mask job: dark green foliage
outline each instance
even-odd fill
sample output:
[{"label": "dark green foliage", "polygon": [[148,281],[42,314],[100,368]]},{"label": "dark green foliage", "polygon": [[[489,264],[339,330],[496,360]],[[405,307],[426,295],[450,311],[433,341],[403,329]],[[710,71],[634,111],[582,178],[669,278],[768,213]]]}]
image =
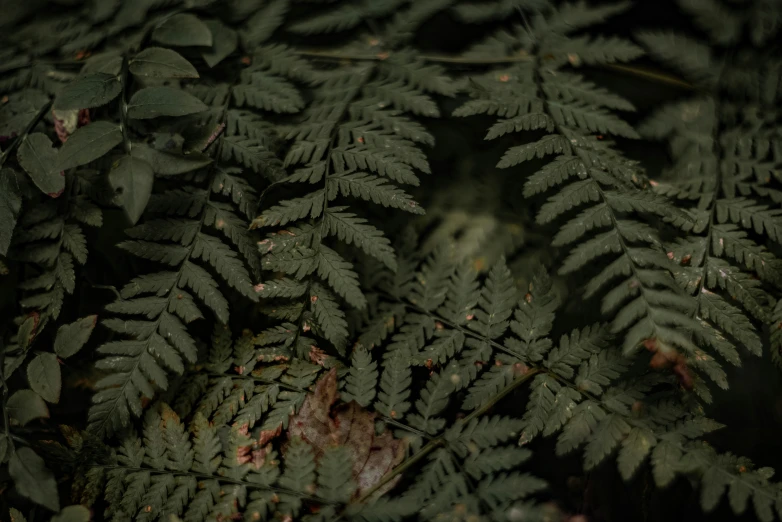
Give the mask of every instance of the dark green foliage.
[{"label": "dark green foliage", "polygon": [[[771,470],[734,454],[758,452],[721,437],[725,391],[759,377],[739,367],[751,356],[754,368],[782,364],[782,165],[780,3],[767,0],[672,0],[655,19],[642,2],[531,0],[33,0],[0,2],[0,338],[0,474],[1,508],[15,522],[114,520],[252,521],[567,520],[574,514],[615,521],[606,506],[589,507],[586,492],[604,487],[597,477],[614,475],[635,492],[646,521],[654,488],[673,499],[695,493],[702,508],[739,515],[751,509],[762,522],[782,519],[782,492]],[[586,481],[583,504],[561,496],[557,459],[579,462]],[[673,90],[646,96],[626,73]]]}]

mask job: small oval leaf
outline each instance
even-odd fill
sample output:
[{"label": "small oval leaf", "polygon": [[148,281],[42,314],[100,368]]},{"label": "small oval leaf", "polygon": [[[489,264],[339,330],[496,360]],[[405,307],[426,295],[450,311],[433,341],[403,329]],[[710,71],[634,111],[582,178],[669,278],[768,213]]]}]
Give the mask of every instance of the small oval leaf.
[{"label": "small oval leaf", "polygon": [[67,506],[61,510],[59,514],[53,516],[50,522],[89,522],[91,517],[90,510],[86,507],[82,505],[70,505],[72,506]]},{"label": "small oval leaf", "polygon": [[19,214],[20,214],[22,203],[21,195],[17,191],[16,187],[12,180],[15,174],[11,169],[2,169],[0,172],[0,255],[6,256],[11,243],[12,238]]},{"label": "small oval leaf", "polygon": [[64,170],[89,163],[103,156],[122,141],[122,131],[117,124],[105,121],[97,121],[78,129],[71,135],[60,150],[59,155],[59,170]]},{"label": "small oval leaf", "polygon": [[19,447],[12,455],[9,462],[9,473],[13,479],[15,487],[19,493],[37,503],[55,512],[59,511],[59,500],[57,486],[53,473],[46,467],[44,460],[28,447]]},{"label": "small oval leaf", "polygon": [[8,440],[6,435],[3,432],[0,436],[0,464],[4,463],[7,452],[8,446]]},{"label": "small oval leaf", "polygon": [[226,26],[218,20],[211,20],[204,22],[212,33],[213,39],[213,43],[210,49],[201,52],[202,56],[209,67],[213,68],[237,49],[238,43],[238,35],[234,30]]},{"label": "small oval leaf", "polygon": [[156,174],[165,175],[177,175],[193,171],[208,165],[214,161],[210,157],[200,153],[182,154],[178,154],[166,152],[155,149],[143,144],[133,146],[132,156],[143,160],[150,164]]},{"label": "small oval leaf", "polygon": [[8,400],[7,405],[9,415],[12,420],[23,426],[35,419],[49,417],[49,411],[43,399],[36,393],[29,389],[17,390]]},{"label": "small oval leaf", "polygon": [[97,315],[90,315],[70,324],[64,325],[59,328],[55,339],[54,348],[55,353],[60,357],[65,359],[73,355],[79,351],[89,339],[93,331],[97,321]]},{"label": "small oval leaf", "polygon": [[17,158],[20,164],[40,190],[51,197],[57,197],[62,194],[65,186],[65,178],[60,172],[64,169],[59,168],[58,151],[54,149],[52,141],[45,135],[41,133],[33,133],[24,138],[17,152]]},{"label": "small oval leaf", "polygon": [[135,225],[140,218],[149,200],[154,181],[154,174],[152,168],[146,161],[136,158],[125,156],[118,161],[110,172],[108,177],[110,185],[116,193],[115,202],[124,209],[129,220]]},{"label": "small oval leaf", "polygon": [[62,385],[60,367],[56,356],[51,353],[41,353],[34,358],[29,364],[27,368],[27,376],[31,388],[45,400],[50,403],[56,403],[59,401]]},{"label": "small oval leaf", "polygon": [[132,74],[139,76],[158,78],[199,78],[198,72],[192,64],[178,53],[168,49],[153,47],[144,50],[134,57],[129,64],[129,69]]},{"label": "small oval leaf", "polygon": [[118,96],[122,89],[120,79],[115,75],[99,72],[76,79],[64,87],[59,93],[54,103],[54,110],[69,110],[99,107],[108,103]]},{"label": "small oval leaf", "polygon": [[163,21],[152,33],[152,39],[165,45],[176,46],[211,46],[213,42],[212,35],[207,26],[195,16],[191,14],[177,14]]},{"label": "small oval leaf", "polygon": [[136,119],[148,119],[163,116],[183,116],[204,111],[208,108],[201,100],[181,90],[168,87],[148,87],[140,90],[133,95],[128,106],[128,117]]},{"label": "small oval leaf", "polygon": [[113,51],[108,51],[108,52],[97,54],[92,56],[86,60],[80,74],[86,76],[87,74],[104,73],[114,75],[120,75],[123,58],[120,53]]}]

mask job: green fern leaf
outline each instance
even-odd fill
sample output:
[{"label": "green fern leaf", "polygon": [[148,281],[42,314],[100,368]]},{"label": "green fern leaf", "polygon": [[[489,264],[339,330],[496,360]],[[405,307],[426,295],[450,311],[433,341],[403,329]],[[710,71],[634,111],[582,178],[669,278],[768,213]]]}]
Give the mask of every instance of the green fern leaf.
[{"label": "green fern leaf", "polygon": [[378,379],[377,364],[373,361],[371,355],[362,347],[358,347],[353,351],[350,372],[346,379],[345,391],[343,392],[344,400],[348,401],[352,400],[364,407],[370,406],[375,397]]},{"label": "green fern leaf", "polygon": [[386,184],[383,179],[376,176],[364,173],[335,175],[330,177],[327,186],[327,192],[329,200],[333,200],[339,192],[343,195],[356,197],[388,207],[396,208],[416,214],[423,214],[424,210],[403,191],[391,185]]},{"label": "green fern leaf", "polygon": [[279,180],[283,178],[282,167],[281,162],[272,151],[267,148],[263,141],[253,138],[245,138],[242,136],[226,136],[221,141],[221,159],[227,161],[234,160],[257,173],[261,174],[273,181]]},{"label": "green fern leaf", "polygon": [[316,467],[315,462],[315,457],[311,447],[307,444],[299,439],[294,439],[289,448],[286,455],[286,464],[285,469],[279,481],[282,486],[291,490],[302,493],[307,493],[310,487],[315,484],[316,478],[315,471]]},{"label": "green fern leaf", "polygon": [[366,220],[348,212],[342,212],[349,207],[333,207],[328,209],[324,217],[323,225],[330,235],[335,235],[341,240],[349,244],[354,244],[381,261],[392,270],[396,270],[396,262],[393,249],[388,239],[384,237],[381,231],[370,225],[366,224]]},{"label": "green fern leaf", "polygon": [[543,137],[536,142],[509,148],[497,165],[498,168],[508,168],[519,164],[525,161],[529,161],[535,158],[542,158],[547,155],[554,154],[566,154],[570,153],[571,144],[564,136],[554,134]]},{"label": "green fern leaf", "polygon": [[325,288],[315,282],[312,286],[310,301],[313,313],[316,320],[326,339],[333,343],[338,350],[343,351],[348,337],[347,324],[344,315],[331,293]]},{"label": "green fern leaf", "polygon": [[557,42],[552,45],[554,53],[567,53],[572,56],[576,64],[600,65],[635,60],[644,54],[642,49],[629,41],[620,37],[588,36],[581,36],[567,39],[561,42]]},{"label": "green fern leaf", "polygon": [[408,353],[403,349],[397,349],[389,352],[384,358],[383,370],[380,381],[380,390],[378,394],[378,402],[375,407],[384,415],[394,419],[402,419],[411,406],[408,400],[410,393],[409,389],[412,383],[412,374],[410,366]]},{"label": "green fern leaf", "polygon": [[238,106],[248,106],[259,109],[281,113],[294,113],[300,111],[304,106],[304,102],[296,88],[286,80],[259,71],[244,74],[246,84],[235,86],[231,91]]},{"label": "green fern leaf", "polygon": [[199,234],[194,241],[191,256],[199,257],[213,266],[218,273],[233,287],[245,296],[256,301],[258,297],[254,290],[248,272],[239,258],[230,248],[217,238],[203,234]]},{"label": "green fern leaf", "polygon": [[321,245],[317,253],[318,257],[317,262],[317,272],[320,277],[328,282],[329,286],[350,304],[357,308],[363,308],[366,304],[366,299],[360,289],[356,274],[352,271],[353,265],[346,261],[335,251],[323,245]]},{"label": "green fern leaf", "polygon": [[188,261],[182,267],[178,285],[181,287],[189,287],[215,314],[218,319],[225,324],[228,320],[229,314],[229,309],[228,302],[219,290],[219,285],[209,273],[199,266]]},{"label": "green fern leaf", "polygon": [[609,416],[600,422],[595,431],[592,438],[586,447],[584,457],[585,469],[592,469],[603,461],[610,453],[614,451],[625,438],[631,430],[631,426],[620,416],[615,414]]},{"label": "green fern leaf", "polygon": [[569,335],[563,335],[558,346],[550,351],[544,365],[552,371],[564,378],[569,379],[574,376],[574,367],[593,354],[600,353],[605,347],[608,336],[604,327],[598,326],[585,328],[581,331],[575,330]]},{"label": "green fern leaf", "polygon": [[352,456],[347,447],[326,448],[319,462],[318,469],[318,494],[327,501],[338,502],[347,502],[356,490],[356,485],[352,477]]}]

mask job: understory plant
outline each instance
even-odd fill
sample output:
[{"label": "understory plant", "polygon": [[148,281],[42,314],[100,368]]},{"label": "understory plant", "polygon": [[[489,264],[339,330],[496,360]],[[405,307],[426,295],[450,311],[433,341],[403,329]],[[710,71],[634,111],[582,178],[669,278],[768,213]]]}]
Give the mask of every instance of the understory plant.
[{"label": "understory plant", "polygon": [[779,464],[782,345],[782,115],[781,4],[773,0],[679,0],[662,3],[568,0],[0,0],[0,407],[0,518],[21,522],[154,521],[558,521],[782,519],[782,490],[771,466]]}]

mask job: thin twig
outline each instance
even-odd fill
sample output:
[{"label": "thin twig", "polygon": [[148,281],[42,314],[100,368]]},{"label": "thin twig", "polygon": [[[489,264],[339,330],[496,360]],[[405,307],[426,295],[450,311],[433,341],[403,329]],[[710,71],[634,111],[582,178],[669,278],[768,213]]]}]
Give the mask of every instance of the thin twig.
[{"label": "thin twig", "polygon": [[[364,502],[370,498],[373,494],[392,480],[412,467],[436,449],[445,444],[445,440],[441,438],[437,438],[432,440],[419,451],[407,459],[384,476],[382,480],[363,494],[355,501],[351,504],[359,504]],[[340,518],[344,515],[343,511],[335,520]]]},{"label": "thin twig", "polygon": [[52,106],[52,102],[51,100],[41,107],[41,108],[34,118],[30,121],[24,130],[11,144],[7,150],[0,154],[0,169],[4,164],[5,162],[21,144],[21,143],[42,119]]},{"label": "thin twig", "polygon": [[461,420],[461,424],[466,424],[476,418],[481,416],[486,413],[492,408],[501,400],[511,393],[523,383],[542,371],[539,369],[528,369],[528,371],[513,381],[483,406],[470,414]]},{"label": "thin twig", "polygon": [[[496,58],[485,58],[442,55],[417,55],[422,59],[431,62],[469,65],[478,66],[509,64],[532,61],[536,58],[528,53]],[[619,64],[604,64],[602,67],[616,71],[637,76],[687,89],[695,89],[693,85],[680,78],[668,74],[639,67]],[[345,61],[383,61],[389,58],[389,53],[383,52],[372,54],[355,54],[332,51],[303,50],[297,51],[298,55],[319,59]]]},{"label": "thin twig", "polygon": [[665,83],[690,90],[694,90],[695,86],[681,79],[674,76],[656,71],[649,70],[644,68],[619,64],[607,64],[603,67],[617,71],[653,80],[660,83]]},{"label": "thin twig", "polygon": [[127,56],[124,55],[121,70],[121,87],[120,110],[120,123],[123,141],[123,147],[126,154],[130,155],[132,150],[132,141],[129,132],[128,112],[127,93],[127,86],[129,79],[129,60]]},{"label": "thin twig", "polygon": [[122,296],[115,286],[109,285],[95,284],[88,276],[83,276],[87,283],[91,288],[102,290],[106,290],[111,292],[115,295],[117,299],[122,300]]},{"label": "thin twig", "polygon": [[[471,65],[478,65],[512,63],[529,61],[533,58],[525,54],[512,57],[496,58],[486,58],[480,59],[457,56],[437,55],[417,55],[426,61],[446,63],[459,63]],[[336,51],[327,51],[303,50],[296,53],[302,56],[332,60],[357,61],[384,61],[391,55],[387,52],[382,52],[371,54],[359,54],[343,53]]]}]

